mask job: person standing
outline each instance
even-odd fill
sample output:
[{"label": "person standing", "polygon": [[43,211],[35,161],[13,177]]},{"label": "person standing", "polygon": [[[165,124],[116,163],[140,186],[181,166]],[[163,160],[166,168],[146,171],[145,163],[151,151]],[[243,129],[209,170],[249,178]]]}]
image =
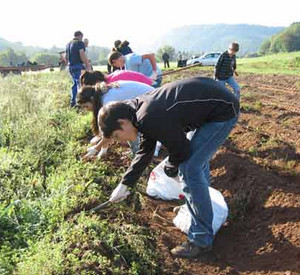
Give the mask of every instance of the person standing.
[{"label": "person standing", "polygon": [[233,77],[234,73],[237,77],[236,68],[236,54],[239,50],[239,44],[235,42],[234,42],[229,45],[229,46],[228,50],[221,54],[215,67],[215,79],[221,83],[225,88],[226,84],[226,83],[232,88],[234,93],[238,100],[240,100],[240,87],[237,82]]},{"label": "person standing", "polygon": [[69,72],[72,78],[73,82],[72,88],[71,91],[71,97],[70,106],[73,107],[76,105],[76,99],[77,93],[79,86],[79,80],[81,72],[82,69],[91,70],[90,65],[88,60],[85,54],[85,47],[83,41],[82,42],[83,37],[83,33],[80,31],[76,31],[74,34],[74,38],[67,44],[66,49],[66,58],[69,69]]},{"label": "person standing", "polygon": [[169,54],[166,52],[165,52],[162,57],[162,58],[164,62],[164,68],[167,68],[165,67],[169,68],[170,67],[169,64]]},{"label": "person standing", "polygon": [[[109,57],[112,52],[120,52],[124,56],[128,54],[133,53],[132,49],[129,46],[130,43],[126,40],[125,39],[122,43],[121,40],[117,40],[114,42],[114,46],[111,51],[111,52],[108,56],[109,59]],[[108,63],[107,65],[107,69],[108,73],[109,74],[117,70],[119,70],[119,68],[112,66]]]},{"label": "person standing", "polygon": [[[130,188],[135,186],[139,178],[150,163],[155,149],[156,142],[159,141],[165,146],[169,153],[168,160],[165,164],[164,169],[165,174],[170,177],[177,177],[179,171],[183,179],[183,189],[187,206],[192,218],[192,222],[189,231],[187,241],[171,250],[173,257],[192,258],[197,257],[204,253],[211,251],[214,238],[212,226],[213,216],[212,205],[209,193],[210,177],[210,167],[209,163],[213,156],[226,139],[238,120],[239,108],[239,102],[234,95],[219,83],[211,78],[195,77],[169,83],[148,93],[131,100],[120,102],[113,102],[103,106],[98,115],[98,125],[105,139],[113,138],[118,141],[135,141],[139,132],[141,135],[139,148],[133,161],[112,193],[109,200],[115,203],[124,200],[130,193]],[[196,130],[191,140],[186,137],[186,131]]]}]

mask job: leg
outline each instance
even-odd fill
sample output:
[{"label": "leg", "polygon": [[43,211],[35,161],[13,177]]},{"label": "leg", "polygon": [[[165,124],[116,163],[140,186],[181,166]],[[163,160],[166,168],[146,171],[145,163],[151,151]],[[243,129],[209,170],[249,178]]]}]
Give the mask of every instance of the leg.
[{"label": "leg", "polygon": [[234,93],[238,100],[240,100],[240,87],[234,78],[235,77],[230,77],[227,81],[228,85],[232,88]]},{"label": "leg", "polygon": [[185,185],[183,190],[185,191],[187,205],[192,217],[192,222],[188,238],[190,242],[200,247],[208,247],[212,245],[213,241],[212,221],[213,217],[211,202],[208,188],[210,183],[209,168],[209,161],[217,150],[220,145],[224,142],[236,122],[237,118],[235,118],[228,121],[209,123],[205,125],[196,131],[191,141],[191,155],[188,160],[180,164],[179,168],[181,173],[182,173]]},{"label": "leg", "polygon": [[71,100],[70,104],[72,108],[73,107],[76,105],[76,99],[77,93],[79,86],[79,80],[81,72],[81,69],[75,68],[70,68],[70,73],[72,77],[73,83],[71,93]]}]

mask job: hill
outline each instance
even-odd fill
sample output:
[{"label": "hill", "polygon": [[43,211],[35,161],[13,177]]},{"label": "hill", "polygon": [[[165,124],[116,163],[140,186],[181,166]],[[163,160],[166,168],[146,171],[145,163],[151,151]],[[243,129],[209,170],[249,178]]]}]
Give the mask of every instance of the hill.
[{"label": "hill", "polygon": [[271,53],[286,52],[299,51],[300,49],[300,22],[297,22],[292,24],[287,28],[282,31],[276,35],[274,35],[270,38],[264,41],[259,51],[263,54]]},{"label": "hill", "polygon": [[239,24],[235,25],[223,24],[218,24],[214,25],[193,25],[176,28],[169,31],[162,36],[155,42],[154,47],[157,49],[162,46],[167,45],[172,45],[175,49],[193,52],[197,53],[211,51],[224,51],[230,42],[235,41],[239,42],[241,46],[240,53],[242,54],[257,52],[263,41],[268,38],[284,29],[284,27],[270,27],[257,25]]},{"label": "hill", "polygon": [[0,52],[8,48],[10,48],[17,52],[21,52],[25,53],[28,58],[30,58],[34,55],[38,53],[44,52],[51,53],[57,53],[62,49],[54,47],[53,47],[50,49],[46,49],[41,47],[27,46],[24,45],[20,42],[12,42],[0,37]]}]

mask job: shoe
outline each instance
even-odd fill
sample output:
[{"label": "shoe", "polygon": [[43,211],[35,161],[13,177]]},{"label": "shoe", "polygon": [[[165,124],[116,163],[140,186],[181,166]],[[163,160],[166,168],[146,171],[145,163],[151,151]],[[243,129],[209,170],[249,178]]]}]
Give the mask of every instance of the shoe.
[{"label": "shoe", "polygon": [[212,246],[205,247],[201,247],[197,246],[193,243],[189,241],[186,242],[178,246],[171,250],[171,254],[175,257],[182,258],[195,258],[201,255],[209,252],[212,251]]}]

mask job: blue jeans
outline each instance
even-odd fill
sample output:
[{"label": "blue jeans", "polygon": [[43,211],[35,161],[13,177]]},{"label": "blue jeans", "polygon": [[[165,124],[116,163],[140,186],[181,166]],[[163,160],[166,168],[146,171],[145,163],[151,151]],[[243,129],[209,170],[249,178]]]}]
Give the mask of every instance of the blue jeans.
[{"label": "blue jeans", "polygon": [[239,85],[234,78],[235,77],[228,77],[230,78],[223,80],[219,80],[218,78],[218,82],[219,82],[225,87],[226,87],[226,83],[232,88],[234,93],[238,100],[240,100],[240,87]]},{"label": "blue jeans", "polygon": [[73,83],[71,91],[71,101],[70,103],[71,107],[75,106],[76,104],[76,100],[77,92],[79,88],[80,84],[79,83],[79,79],[81,74],[81,70],[85,68],[84,67],[82,64],[77,64],[79,65],[75,65],[69,66],[69,71],[72,77]]},{"label": "blue jeans", "polygon": [[161,86],[162,82],[162,75],[158,75],[157,79],[155,81],[151,86],[154,88],[157,88]]},{"label": "blue jeans", "polygon": [[192,218],[191,226],[188,235],[188,239],[196,245],[202,247],[206,247],[212,245],[214,237],[212,226],[213,217],[212,206],[208,188],[210,184],[210,167],[209,162],[219,147],[224,142],[237,121],[237,117],[230,120],[221,122],[213,122],[205,124],[199,129],[197,129],[191,141],[191,153],[190,157],[179,165],[179,170],[184,181],[183,190],[185,194],[186,202]]}]

